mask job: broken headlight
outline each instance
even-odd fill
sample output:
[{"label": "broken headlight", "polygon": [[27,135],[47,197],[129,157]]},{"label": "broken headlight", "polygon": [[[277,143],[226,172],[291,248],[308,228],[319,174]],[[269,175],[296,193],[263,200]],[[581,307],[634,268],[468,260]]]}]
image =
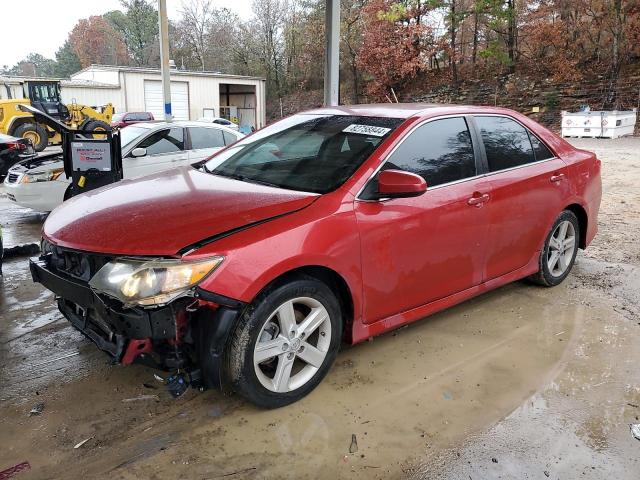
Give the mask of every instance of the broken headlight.
[{"label": "broken headlight", "polygon": [[116,298],[126,304],[134,304],[142,306],[165,304],[183,294],[196,285],[217,268],[223,262],[223,257],[215,256],[204,259],[193,261],[189,261],[158,259],[152,260],[122,259],[112,261],[104,265],[89,282],[90,287],[94,290]]}]

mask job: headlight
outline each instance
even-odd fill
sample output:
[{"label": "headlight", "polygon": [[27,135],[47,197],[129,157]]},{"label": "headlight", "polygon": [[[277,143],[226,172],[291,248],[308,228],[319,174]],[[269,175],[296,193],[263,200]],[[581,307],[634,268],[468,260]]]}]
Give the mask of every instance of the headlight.
[{"label": "headlight", "polygon": [[193,261],[169,260],[160,259],[147,261],[143,260],[127,259],[116,260],[105,264],[90,281],[89,285],[94,290],[116,298],[126,304],[135,304],[143,306],[148,306],[168,303],[195,286],[220,265],[225,257],[215,256],[203,260]]},{"label": "headlight", "polygon": [[64,169],[61,168],[56,169],[38,173],[29,173],[24,175],[19,183],[34,183],[41,182],[54,181],[64,173]]}]

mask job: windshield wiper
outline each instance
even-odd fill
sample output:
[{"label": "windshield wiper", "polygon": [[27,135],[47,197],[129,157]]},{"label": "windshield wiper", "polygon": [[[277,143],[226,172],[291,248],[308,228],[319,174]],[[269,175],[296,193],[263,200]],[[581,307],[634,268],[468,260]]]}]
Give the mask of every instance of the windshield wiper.
[{"label": "windshield wiper", "polygon": [[258,184],[268,186],[279,188],[284,188],[279,185],[274,183],[261,180],[255,179],[254,178],[239,174],[224,173],[216,172],[209,172],[211,173],[228,178],[245,182],[250,183]]}]

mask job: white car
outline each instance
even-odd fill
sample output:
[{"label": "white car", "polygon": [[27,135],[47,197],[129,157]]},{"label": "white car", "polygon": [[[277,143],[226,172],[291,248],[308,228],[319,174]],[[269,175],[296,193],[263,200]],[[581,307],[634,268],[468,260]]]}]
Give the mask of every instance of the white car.
[{"label": "white car", "polygon": [[[181,122],[142,123],[128,126],[120,130],[123,162],[123,178],[134,178],[177,167],[194,163],[207,158],[217,151],[245,136],[241,133],[220,125],[181,121]],[[21,206],[41,212],[49,212],[62,203],[71,181],[64,176],[61,154],[53,154],[19,162],[10,168],[4,182],[8,198]]]},{"label": "white car", "polygon": [[218,117],[202,117],[198,119],[198,122],[203,122],[215,124],[224,126],[238,131],[239,127],[236,123],[231,122],[231,121],[224,118]]}]

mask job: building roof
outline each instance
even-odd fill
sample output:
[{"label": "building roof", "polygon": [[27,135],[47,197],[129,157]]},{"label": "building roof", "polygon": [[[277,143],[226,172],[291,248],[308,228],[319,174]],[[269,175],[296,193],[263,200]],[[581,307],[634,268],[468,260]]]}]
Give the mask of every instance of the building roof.
[{"label": "building roof", "polygon": [[98,82],[92,80],[80,79],[69,79],[54,77],[40,77],[18,76],[0,76],[0,84],[20,85],[26,82],[40,82],[38,81],[47,82],[60,82],[61,86],[72,87],[84,87],[107,88],[117,88],[120,86],[116,84],[110,84]]},{"label": "building roof", "polygon": [[0,83],[17,84],[21,84],[27,81],[60,81],[65,79],[53,77],[38,77],[28,76],[4,75],[0,77]]},{"label": "building roof", "polygon": [[[93,64],[71,75],[72,79],[76,75],[83,72],[92,71],[111,71],[124,72],[160,74],[160,69],[144,67],[121,66],[107,65]],[[224,78],[247,79],[265,81],[264,77],[225,74],[220,72],[210,71],[193,71],[174,69],[170,69],[170,75],[198,76]]]},{"label": "building roof", "polygon": [[96,88],[117,89],[121,85],[117,84],[104,83],[91,80],[74,78],[70,80],[61,80],[61,86],[66,87],[87,87]]}]

